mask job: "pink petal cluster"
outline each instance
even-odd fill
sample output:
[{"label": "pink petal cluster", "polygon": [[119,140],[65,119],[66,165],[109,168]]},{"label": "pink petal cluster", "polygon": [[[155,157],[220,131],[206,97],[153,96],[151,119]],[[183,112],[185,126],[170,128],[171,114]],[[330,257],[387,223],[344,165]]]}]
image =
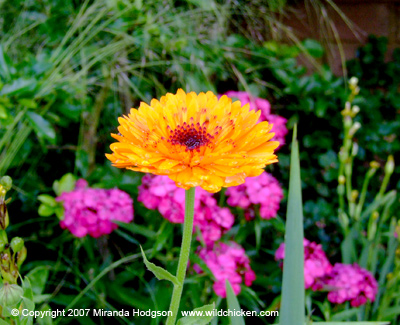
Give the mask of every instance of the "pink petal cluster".
[{"label": "pink petal cluster", "polygon": [[[347,264],[336,263],[333,267],[328,260],[321,246],[304,238],[304,260],[305,288],[310,288],[315,291],[323,289],[328,292],[328,300],[333,303],[343,303],[349,300],[354,308],[364,304],[369,300],[373,302],[378,290],[378,286],[377,282],[371,273],[356,264],[351,265]],[[283,260],[285,255],[285,246],[283,242],[276,251],[275,256],[275,260]]]},{"label": "pink petal cluster", "polygon": [[357,264],[349,265],[351,264],[346,264],[336,263],[330,273],[324,281],[326,286],[330,292],[328,294],[328,300],[331,302],[340,304],[349,301],[354,308],[364,304],[369,300],[374,302],[378,289],[378,283],[370,272],[362,268]]},{"label": "pink petal cluster", "polygon": [[[314,242],[304,239],[303,246],[304,244],[304,272],[305,288],[312,288],[313,290],[317,290],[321,288],[321,284],[320,280],[325,276],[331,272],[332,266],[327,258],[325,253],[323,250],[321,245]],[[283,260],[285,256],[285,245],[283,242],[276,251],[275,254],[275,260]]]},{"label": "pink petal cluster", "polygon": [[[166,176],[162,176],[146,174],[142,179],[142,183],[139,189],[138,201],[142,202],[148,209],[158,209],[162,216],[171,222],[176,223],[184,223],[185,199],[185,190],[177,187],[173,181]],[[205,244],[210,245],[220,238],[224,232],[230,229],[234,222],[234,218],[229,209],[219,207],[215,198],[208,192],[198,187],[196,191],[194,211],[194,226],[199,228]]]},{"label": "pink petal cluster", "polygon": [[[230,242],[229,244],[221,243],[215,244],[212,248],[208,247],[209,248],[204,247],[198,250],[198,254],[213,274],[216,280],[213,285],[213,288],[216,294],[221,297],[226,297],[225,281],[229,280],[235,294],[238,295],[241,290],[241,283],[244,281],[245,286],[251,286],[252,282],[255,280],[256,276],[254,272],[251,268],[249,259],[246,254],[244,249],[238,244],[234,242]],[[193,265],[196,272],[201,273],[202,271],[198,265]]]},{"label": "pink petal cluster", "polygon": [[252,97],[249,93],[241,91],[229,91],[224,94],[231,98],[237,98],[243,105],[250,104],[250,109],[257,110],[261,110],[260,121],[267,121],[274,125],[271,131],[275,133],[274,140],[279,141],[280,145],[285,144],[285,137],[288,132],[286,126],[287,120],[284,118],[278,115],[271,114],[271,106],[269,102],[265,99],[260,98]]},{"label": "pink petal cluster", "polygon": [[235,187],[229,187],[225,193],[228,198],[227,203],[231,206],[246,209],[245,214],[247,219],[250,219],[254,217],[254,205],[260,205],[260,216],[265,219],[270,219],[276,217],[280,203],[283,197],[283,191],[278,182],[273,176],[265,172],[256,177],[250,177],[246,178],[245,183]]},{"label": "pink petal cluster", "polygon": [[64,212],[64,219],[60,221],[60,226],[64,229],[68,229],[75,237],[82,237],[89,235],[96,238],[110,233],[118,227],[112,220],[128,223],[133,220],[133,201],[127,193],[117,189],[101,189],[89,188],[87,183],[83,178],[77,181],[74,191],[69,192],[65,192],[56,198],[56,201],[63,202]]}]

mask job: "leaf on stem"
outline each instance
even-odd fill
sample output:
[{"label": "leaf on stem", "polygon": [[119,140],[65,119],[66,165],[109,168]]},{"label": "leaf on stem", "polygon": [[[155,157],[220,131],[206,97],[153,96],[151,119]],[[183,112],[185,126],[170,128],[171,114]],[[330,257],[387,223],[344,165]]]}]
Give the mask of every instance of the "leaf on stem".
[{"label": "leaf on stem", "polygon": [[[195,308],[192,312],[193,316],[187,316],[179,319],[177,323],[177,325],[205,325],[210,323],[214,317],[213,312],[215,308],[215,303],[210,304],[202,306],[203,307]],[[206,314],[208,313],[209,315]]]},{"label": "leaf on stem", "polygon": [[148,270],[152,272],[156,277],[157,279],[162,280],[167,280],[171,282],[175,285],[181,285],[176,277],[174,276],[166,270],[162,268],[155,265],[155,264],[148,261],[143,250],[141,246],[140,247],[144,262]]}]

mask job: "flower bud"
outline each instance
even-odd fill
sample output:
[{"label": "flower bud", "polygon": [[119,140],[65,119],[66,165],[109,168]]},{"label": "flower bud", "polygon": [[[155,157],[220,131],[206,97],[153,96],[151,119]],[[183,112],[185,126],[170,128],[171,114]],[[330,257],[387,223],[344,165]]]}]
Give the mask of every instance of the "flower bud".
[{"label": "flower bud", "polygon": [[353,142],[351,155],[354,157],[357,155],[359,147],[357,143],[355,142]]},{"label": "flower bud", "polygon": [[394,170],[394,166],[395,167],[393,155],[389,155],[388,160],[385,166],[385,173],[388,174],[392,174]]},{"label": "flower bud", "polygon": [[9,191],[11,189],[12,185],[12,181],[11,177],[7,176],[3,176],[0,180],[0,184],[4,187],[5,191]]},{"label": "flower bud", "polygon": [[8,239],[7,234],[5,230],[0,230],[0,244],[2,244],[7,245],[8,243]]},{"label": "flower bud", "polygon": [[4,201],[4,196],[2,199],[0,196],[0,228],[1,230],[5,230],[8,226],[9,222],[8,212],[7,209],[6,204]]},{"label": "flower bud", "polygon": [[338,183],[341,185],[344,185],[346,180],[344,175],[340,175],[338,179]]},{"label": "flower bud", "polygon": [[0,305],[3,306],[13,306],[20,302],[21,301],[23,294],[23,289],[19,286],[15,284],[9,284],[6,281],[0,289]]},{"label": "flower bud", "polygon": [[349,131],[349,134],[351,137],[354,136],[355,133],[361,128],[361,124],[359,122],[355,122],[351,127]]},{"label": "flower bud", "polygon": [[20,251],[24,246],[24,240],[22,238],[18,237],[15,237],[11,240],[10,245],[14,253],[16,253]]},{"label": "flower bud", "polygon": [[355,202],[358,197],[359,193],[357,190],[352,190],[351,195],[351,202]]},{"label": "flower bud", "polygon": [[355,88],[358,84],[358,80],[359,82],[358,78],[353,76],[354,77],[351,77],[349,81],[349,85],[351,88]]},{"label": "flower bud", "polygon": [[20,268],[22,264],[25,260],[27,256],[27,250],[25,246],[23,246],[21,250],[17,253],[17,264],[18,268]]},{"label": "flower bud", "polygon": [[359,106],[355,105],[352,107],[352,111],[353,117],[357,114],[358,114],[360,110]]},{"label": "flower bud", "polygon": [[379,213],[376,211],[375,210],[372,214],[372,216],[373,220],[377,220],[379,217]]},{"label": "flower bud", "polygon": [[345,108],[341,111],[342,116],[344,116],[346,118],[350,116],[352,112],[351,111],[351,104],[350,102],[346,102],[345,104]]},{"label": "flower bud", "polygon": [[370,163],[370,167],[374,169],[378,169],[380,166],[380,164],[376,161],[371,161]]}]

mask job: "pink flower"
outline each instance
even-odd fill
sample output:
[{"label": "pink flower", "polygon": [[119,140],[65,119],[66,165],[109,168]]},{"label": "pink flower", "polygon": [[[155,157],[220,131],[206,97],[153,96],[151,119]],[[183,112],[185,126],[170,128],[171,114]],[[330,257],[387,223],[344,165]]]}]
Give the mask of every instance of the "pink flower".
[{"label": "pink flower", "polygon": [[286,126],[287,120],[280,116],[271,114],[271,107],[270,103],[266,100],[261,98],[252,97],[249,93],[240,91],[229,91],[224,94],[232,98],[237,98],[243,105],[248,104],[250,105],[250,109],[255,110],[261,110],[260,121],[267,121],[274,125],[271,131],[275,133],[274,140],[279,141],[281,147],[285,142],[285,137],[288,132]]},{"label": "pink flower", "polygon": [[65,192],[56,198],[57,201],[62,201],[64,209],[64,219],[60,221],[60,226],[64,229],[68,229],[75,237],[83,237],[89,235],[96,238],[110,233],[118,227],[112,220],[129,223],[133,220],[133,201],[128,194],[118,189],[101,189],[89,188],[85,179],[79,179],[76,183],[75,190],[69,192]]},{"label": "pink flower", "polygon": [[254,207],[259,204],[260,208],[260,216],[265,219],[270,219],[276,217],[280,203],[283,197],[283,191],[278,182],[273,176],[265,172],[258,176],[246,178],[245,183],[235,187],[230,187],[226,190],[227,202],[230,206],[244,208],[242,209],[247,209],[245,218],[250,219],[254,218]]},{"label": "pink flower", "polygon": [[[213,285],[213,288],[216,294],[221,297],[226,297],[225,281],[229,280],[235,294],[238,295],[241,290],[241,283],[244,281],[245,286],[251,286],[252,282],[255,280],[256,276],[254,272],[251,268],[249,258],[246,256],[245,251],[240,245],[234,242],[230,242],[229,244],[221,243],[216,244],[212,247],[205,247],[198,249],[197,253],[203,260],[215,277],[215,281]],[[196,272],[201,273],[202,271],[198,265],[193,265]]]},{"label": "pink flower", "polygon": [[325,287],[330,291],[328,294],[328,299],[330,302],[339,304],[349,301],[354,308],[364,304],[368,301],[374,301],[378,290],[378,283],[370,272],[362,268],[357,264],[349,265],[351,264],[346,264],[336,263],[333,267],[330,273],[324,280]]},{"label": "pink flower", "polygon": [[[321,279],[326,275],[330,273],[332,269],[332,267],[326,256],[325,252],[322,250],[322,246],[314,242],[304,239],[304,269],[305,287],[306,289],[311,288],[315,291],[321,288]],[[283,242],[276,251],[275,254],[275,260],[283,260],[285,256],[285,245]]]},{"label": "pink flower", "polygon": [[[173,223],[184,223],[185,199],[185,190],[177,187],[173,181],[166,176],[156,176],[147,174],[142,179],[142,184],[139,188],[139,192],[138,201],[142,202],[148,209],[156,209],[161,213],[163,217]],[[234,218],[229,209],[219,207],[215,199],[212,194],[198,187],[196,191],[194,211],[194,226],[200,230],[201,236],[200,240],[204,241],[206,245],[210,245],[217,240],[221,238],[222,234],[231,228],[234,222]]]}]

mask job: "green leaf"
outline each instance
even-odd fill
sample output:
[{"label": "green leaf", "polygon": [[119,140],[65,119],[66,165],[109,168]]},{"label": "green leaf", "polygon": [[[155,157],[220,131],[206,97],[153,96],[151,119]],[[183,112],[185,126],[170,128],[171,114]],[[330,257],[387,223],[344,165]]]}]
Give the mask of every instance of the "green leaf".
[{"label": "green leaf", "polygon": [[324,49],[320,43],[318,41],[310,39],[307,39],[302,42],[303,44],[303,45],[311,56],[315,58],[320,58],[322,57],[324,53]]},{"label": "green leaf", "polygon": [[0,119],[6,119],[8,116],[8,112],[5,106],[0,104]]},{"label": "green leaf", "polygon": [[50,141],[51,143],[55,144],[56,137],[56,133],[53,127],[50,122],[45,119],[40,115],[31,111],[26,112],[26,116],[30,124],[39,138],[46,139]]},{"label": "green leaf", "polygon": [[29,298],[27,299],[33,300],[33,293],[31,285],[29,278],[25,276],[23,281],[22,286],[24,290],[24,297]]},{"label": "green leaf", "polygon": [[[228,309],[231,311],[235,311],[233,310],[240,311],[241,309],[239,303],[230,283],[227,279],[226,281],[226,285],[227,303]],[[243,316],[230,316],[231,325],[245,325],[245,322]]]},{"label": "green leaf", "polygon": [[282,299],[280,313],[280,325],[303,324],[305,321],[305,298],[304,275],[303,217],[299,154],[298,142],[296,138],[297,130],[296,124],[293,131],[293,138],[291,152],[291,160],[288,199],[285,240],[285,255],[283,267]]},{"label": "green leaf", "polygon": [[19,99],[18,101],[20,105],[29,109],[35,109],[39,106],[38,105],[35,100],[26,98],[21,98],[23,99]]},{"label": "green leaf", "polygon": [[334,321],[341,321],[345,320],[350,319],[355,316],[360,312],[360,308],[350,308],[352,309],[347,309],[345,310],[334,314],[331,318]]},{"label": "green leaf", "polygon": [[23,95],[31,93],[35,89],[37,85],[37,81],[34,79],[28,79],[20,78],[15,80],[10,84],[8,84],[4,85],[0,92],[0,95],[9,95],[7,96]]},{"label": "green leaf", "polygon": [[38,197],[37,197],[39,201],[51,207],[56,207],[57,205],[57,203],[54,197],[46,194],[41,194],[43,195],[38,195]]},{"label": "green leaf", "polygon": [[27,277],[30,278],[32,291],[34,295],[41,295],[43,292],[48,278],[49,272],[48,268],[45,266],[38,266],[32,270],[27,274],[25,278]]},{"label": "green leaf", "polygon": [[11,76],[10,71],[11,61],[9,57],[4,53],[2,45],[0,45],[0,76],[2,76],[6,81],[10,80]]},{"label": "green leaf", "polygon": [[71,173],[67,173],[59,180],[55,181],[53,184],[53,189],[57,196],[61,195],[64,192],[69,192],[73,190],[75,186],[76,180],[75,176]]},{"label": "green leaf", "polygon": [[[51,315],[46,315],[48,316],[41,317],[37,317],[36,320],[39,325],[52,325],[53,323],[53,321]],[[51,313],[52,309],[48,306],[50,305],[45,304],[38,310],[41,311],[50,311]]]},{"label": "green leaf", "polygon": [[156,277],[157,279],[162,280],[166,280],[170,281],[175,285],[180,285],[178,279],[166,270],[162,268],[155,265],[155,264],[148,261],[142,248],[143,247],[140,247],[144,262],[148,270],[152,272]]},{"label": "green leaf", "polygon": [[357,229],[353,228],[351,230],[345,237],[341,244],[342,259],[343,263],[349,264],[354,262],[357,258],[357,252],[355,246],[355,240],[358,236],[358,232]]},{"label": "green leaf", "polygon": [[213,4],[213,1],[209,0],[190,0],[187,2],[189,2],[198,7],[206,11],[211,11],[215,8]]},{"label": "green leaf", "polygon": [[129,224],[122,222],[116,221],[112,221],[117,224],[118,224],[118,226],[131,232],[134,234],[139,234],[148,238],[152,238],[156,237],[156,232],[155,232],[151,230],[146,227],[133,223],[129,223]]},{"label": "green leaf", "polygon": [[[28,309],[30,311],[34,311],[35,309],[35,305],[32,299],[26,298],[27,297],[22,297],[23,300],[21,304],[23,305],[22,309]],[[22,316],[25,320],[25,318],[28,319],[33,316]]]},{"label": "green leaf", "polygon": [[55,209],[54,208],[50,206],[45,204],[41,204],[39,207],[38,212],[39,215],[43,217],[47,217],[53,215],[55,213]]},{"label": "green leaf", "polygon": [[398,304],[398,306],[386,308],[381,314],[382,318],[387,319],[391,319],[399,316],[400,314],[400,307]]},{"label": "green leaf", "polygon": [[48,301],[52,298],[52,294],[42,294],[38,295],[35,295],[34,298],[34,303],[37,304],[43,303],[44,301]]},{"label": "green leaf", "polygon": [[177,325],[204,325],[209,324],[214,317],[213,315],[213,311],[215,308],[215,303],[207,305],[201,306],[203,307],[196,308],[191,312],[193,316],[187,316],[179,319],[177,323]]}]

